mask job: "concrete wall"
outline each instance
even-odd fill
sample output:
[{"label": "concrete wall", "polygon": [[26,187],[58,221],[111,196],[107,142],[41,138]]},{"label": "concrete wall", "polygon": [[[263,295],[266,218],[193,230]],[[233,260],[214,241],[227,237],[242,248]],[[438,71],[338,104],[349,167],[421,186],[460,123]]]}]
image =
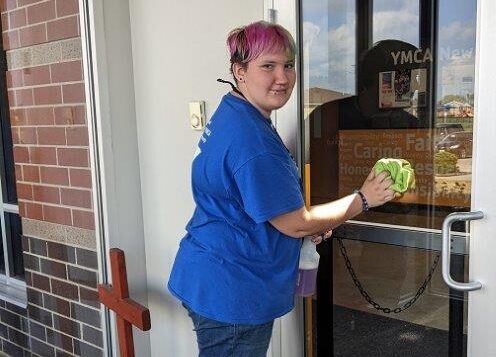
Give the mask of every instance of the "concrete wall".
[{"label": "concrete wall", "polygon": [[148,287],[149,294],[148,301],[152,319],[151,342],[153,356],[194,356],[197,352],[191,323],[182,307],[167,293],[166,284],[179,241],[184,233],[184,227],[192,213],[193,203],[190,188],[190,164],[200,133],[189,128],[188,117],[188,102],[194,100],[206,100],[207,120],[217,105],[221,97],[230,87],[216,83],[217,77],[228,78],[228,60],[225,42],[227,32],[234,27],[263,18],[263,0],[245,1],[235,0],[196,1],[130,0],[130,10],[138,139],[146,252]]}]

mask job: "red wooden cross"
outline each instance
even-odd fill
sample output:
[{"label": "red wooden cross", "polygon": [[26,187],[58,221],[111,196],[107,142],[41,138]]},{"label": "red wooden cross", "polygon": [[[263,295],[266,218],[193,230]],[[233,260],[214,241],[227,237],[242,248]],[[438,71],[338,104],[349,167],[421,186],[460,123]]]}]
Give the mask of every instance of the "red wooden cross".
[{"label": "red wooden cross", "polygon": [[150,313],[148,309],[129,298],[127,278],[124,253],[121,249],[113,248],[110,251],[110,255],[112,279],[112,285],[104,285],[100,284],[98,287],[99,299],[101,303],[116,313],[118,335],[120,352],[120,357],[135,357],[132,330],[132,324],[144,331],[150,330],[151,326],[150,317]]}]

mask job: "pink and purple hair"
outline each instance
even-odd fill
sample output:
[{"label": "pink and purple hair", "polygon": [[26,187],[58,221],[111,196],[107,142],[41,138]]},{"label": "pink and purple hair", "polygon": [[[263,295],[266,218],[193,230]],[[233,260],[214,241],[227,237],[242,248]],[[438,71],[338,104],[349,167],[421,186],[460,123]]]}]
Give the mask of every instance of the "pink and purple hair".
[{"label": "pink and purple hair", "polygon": [[275,24],[264,21],[258,21],[243,27],[237,28],[230,32],[227,39],[227,44],[230,54],[231,70],[234,63],[240,64],[246,66],[248,62],[256,58],[263,53],[274,53],[282,50],[287,52],[289,59],[294,59],[296,50],[296,46],[293,38],[289,32],[280,25]]}]

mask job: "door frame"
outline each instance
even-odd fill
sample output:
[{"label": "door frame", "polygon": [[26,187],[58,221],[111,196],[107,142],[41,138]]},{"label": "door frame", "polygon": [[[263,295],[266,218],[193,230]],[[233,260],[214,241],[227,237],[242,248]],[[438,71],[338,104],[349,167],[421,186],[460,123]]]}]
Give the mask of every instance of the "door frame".
[{"label": "door frame", "polygon": [[[299,357],[304,356],[304,322],[303,299],[299,297],[295,297],[295,306],[294,310],[282,317],[275,320],[274,325],[271,343],[267,356],[274,357]],[[303,160],[301,119],[300,107],[301,93],[301,86],[297,84],[294,89],[291,97],[284,107],[276,111],[272,111],[272,120],[278,132],[286,145],[299,165],[300,173],[303,173]],[[297,42],[299,37],[298,10],[298,1],[292,0],[264,0],[264,20],[268,21],[275,20],[275,22],[283,26],[290,32]],[[297,67],[298,78],[297,82],[301,82],[301,72]]]},{"label": "door frame", "polygon": [[496,169],[487,164],[496,162],[496,152],[492,146],[496,130],[496,122],[494,118],[496,114],[496,88],[494,84],[496,80],[496,69],[493,63],[496,56],[496,24],[492,14],[496,13],[496,2],[489,0],[478,0],[477,6],[475,76],[475,113],[473,150],[472,171],[472,194],[471,203],[472,211],[480,210],[485,214],[484,219],[471,222],[471,230],[469,271],[471,280],[482,282],[482,289],[469,293],[468,306],[468,356],[476,357],[496,355],[496,346],[494,342],[494,334],[496,330],[496,274],[494,274],[494,253],[496,249],[496,241],[494,233],[496,229],[496,206],[494,200],[496,196],[496,186],[491,179],[496,173]]},{"label": "door frame", "polygon": [[[146,267],[144,234],[141,199],[141,187],[139,173],[134,95],[134,84],[131,41],[129,2],[117,0],[78,0],[84,77],[85,81],[86,111],[90,141],[90,160],[92,171],[93,200],[95,207],[95,234],[97,238],[98,270],[98,283],[111,283],[109,248],[118,247],[127,252],[133,252],[126,256],[126,262],[129,286],[135,300],[148,307],[147,271]],[[102,306],[103,349],[105,356],[112,357],[119,356],[116,322],[115,314]],[[150,334],[144,334],[134,329],[133,333],[135,352],[137,356],[151,356]],[[127,177],[119,181],[118,177]]]}]

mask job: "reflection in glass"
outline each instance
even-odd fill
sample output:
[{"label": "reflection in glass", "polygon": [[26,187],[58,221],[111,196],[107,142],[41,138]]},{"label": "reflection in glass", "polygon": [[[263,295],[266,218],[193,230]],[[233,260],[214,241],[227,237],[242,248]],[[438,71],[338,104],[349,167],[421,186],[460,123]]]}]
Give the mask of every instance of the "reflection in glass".
[{"label": "reflection in glass", "polygon": [[[425,19],[427,2],[405,1],[373,1],[372,16],[358,17],[364,10],[361,2],[310,0],[303,5],[303,65],[305,136],[305,158],[320,175],[312,175],[312,198],[314,203],[326,202],[358,189],[377,159],[385,157],[402,158],[411,161],[416,173],[416,187],[393,202],[358,217],[362,221],[439,230],[446,215],[453,211],[468,211],[470,203],[473,106],[473,93],[475,30],[475,4],[469,6],[460,0],[446,5],[444,0],[439,3],[438,29],[431,28],[432,23]],[[360,49],[367,41],[359,40],[358,34],[366,33],[369,29],[372,33],[373,42]],[[451,7],[464,10],[464,14],[454,15]],[[465,225],[455,225],[453,229],[464,232]],[[433,31],[437,30],[438,40],[434,41]],[[372,17],[372,23],[365,22]]]},{"label": "reflection in glass", "polygon": [[[310,0],[304,4],[303,27],[303,56],[309,60],[304,64],[305,87],[310,90],[314,88],[316,93],[312,93],[312,97],[307,99],[306,103],[316,105],[332,100],[343,94],[354,94],[355,88],[355,3],[345,0],[338,0],[329,2],[324,0]],[[306,96],[310,95],[306,90]]]},{"label": "reflection in glass", "polygon": [[[329,293],[333,308],[332,334],[334,342],[334,356],[466,356],[466,296],[449,290],[442,280],[439,265],[422,294],[411,307],[397,314],[387,314],[374,308],[353,281],[349,267],[350,261],[362,285],[379,304],[395,309],[404,305],[413,298],[437,260],[439,235],[443,220],[450,212],[470,210],[472,147],[473,143],[476,1],[420,1],[399,0],[341,1],[307,0],[302,2],[303,38],[302,44],[305,135],[305,161],[311,165],[311,203],[315,205],[339,198],[358,189],[376,161],[381,158],[403,158],[411,162],[416,172],[416,186],[392,202],[355,217],[360,224],[351,224],[345,229],[335,231],[347,248],[348,268],[336,241],[318,246],[324,258],[319,269],[319,294]],[[461,282],[468,275],[468,258],[466,250],[452,255],[452,274]],[[468,225],[459,222],[452,227],[463,239],[468,240]],[[320,321],[325,314],[326,302],[318,302],[314,318]],[[371,226],[379,228],[380,243],[372,239]],[[415,237],[415,244],[405,244],[403,239],[408,233]],[[352,226],[364,228],[354,232]],[[326,344],[320,338],[319,348]]]},{"label": "reflection in glass", "polygon": [[373,43],[383,40],[392,39],[404,41],[413,45],[419,48],[419,8],[420,2],[409,0],[373,0]]}]

